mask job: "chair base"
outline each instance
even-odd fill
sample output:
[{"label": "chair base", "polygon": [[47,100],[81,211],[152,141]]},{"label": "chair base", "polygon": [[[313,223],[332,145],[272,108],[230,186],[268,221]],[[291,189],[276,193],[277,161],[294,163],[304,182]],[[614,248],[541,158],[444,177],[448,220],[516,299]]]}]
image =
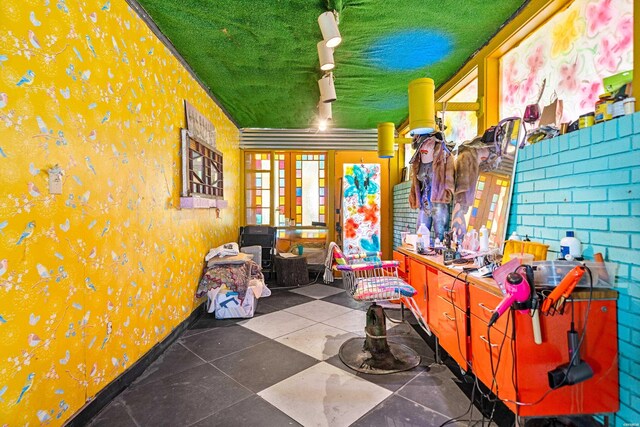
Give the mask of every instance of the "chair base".
[{"label": "chair base", "polygon": [[341,347],[339,351],[339,356],[342,362],[350,368],[361,373],[374,374],[378,375],[395,373],[412,369],[419,365],[421,360],[420,356],[412,349],[402,344],[396,343],[388,343],[389,351],[382,356],[378,353],[377,357],[373,357],[372,353],[364,348],[366,338],[352,338],[345,342]]},{"label": "chair base", "polygon": [[355,371],[371,374],[387,374],[409,370],[419,365],[421,360],[419,355],[412,349],[400,343],[389,343],[386,336],[386,321],[383,308],[374,302],[368,309],[366,316],[367,320],[365,330],[366,338],[352,338],[341,345],[339,352],[339,356],[342,362]]}]

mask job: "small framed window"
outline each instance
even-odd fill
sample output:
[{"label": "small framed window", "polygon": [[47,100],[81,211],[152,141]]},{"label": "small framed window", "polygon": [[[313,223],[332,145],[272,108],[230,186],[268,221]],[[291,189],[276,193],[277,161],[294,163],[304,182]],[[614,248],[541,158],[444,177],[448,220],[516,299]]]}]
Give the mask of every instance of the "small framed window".
[{"label": "small framed window", "polygon": [[216,199],[224,199],[223,174],[223,158],[222,153],[203,141],[192,135],[187,129],[182,129],[182,197],[202,197]]}]

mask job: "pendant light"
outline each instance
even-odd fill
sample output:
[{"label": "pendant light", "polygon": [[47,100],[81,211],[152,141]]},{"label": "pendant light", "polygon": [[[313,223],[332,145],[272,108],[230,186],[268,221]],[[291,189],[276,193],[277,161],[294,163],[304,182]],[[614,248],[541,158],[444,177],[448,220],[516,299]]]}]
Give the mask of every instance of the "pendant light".
[{"label": "pendant light", "polygon": [[409,97],[409,131],[411,135],[417,135],[433,133],[435,130],[435,114],[434,91],[435,87],[433,79],[429,78],[419,78],[410,82],[408,87]]},{"label": "pendant light", "polygon": [[322,102],[327,103],[333,102],[337,99],[333,79],[333,73],[326,73],[322,78],[318,80],[318,84],[320,92],[320,98]]},{"label": "pendant light", "polygon": [[331,103],[327,103],[320,101],[318,104],[319,116],[320,120],[326,120],[324,121],[332,120],[332,105]]},{"label": "pendant light", "polygon": [[318,18],[318,21],[323,37],[325,43],[327,47],[332,48],[337,47],[341,42],[341,37],[334,13],[335,12],[330,11],[322,13]]},{"label": "pendant light", "polygon": [[394,155],[395,131],[395,127],[394,123],[390,122],[386,122],[382,123],[378,123],[377,127],[378,131],[377,148],[379,158],[392,158]]},{"label": "pendant light", "polygon": [[335,66],[333,55],[333,49],[327,46],[323,39],[323,41],[318,42],[317,47],[320,65],[320,69],[324,71],[328,71],[332,70]]}]

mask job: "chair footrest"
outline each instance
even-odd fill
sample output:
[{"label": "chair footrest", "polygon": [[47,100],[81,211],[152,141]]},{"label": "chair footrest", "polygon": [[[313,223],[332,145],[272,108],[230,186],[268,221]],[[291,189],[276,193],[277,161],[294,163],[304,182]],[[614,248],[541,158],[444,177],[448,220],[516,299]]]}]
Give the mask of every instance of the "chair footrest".
[{"label": "chair footrest", "polygon": [[358,301],[367,302],[399,299],[402,297],[413,297],[417,292],[413,287],[405,282],[401,279],[396,277],[376,277],[374,278],[364,278],[358,280],[353,294],[353,298]]}]

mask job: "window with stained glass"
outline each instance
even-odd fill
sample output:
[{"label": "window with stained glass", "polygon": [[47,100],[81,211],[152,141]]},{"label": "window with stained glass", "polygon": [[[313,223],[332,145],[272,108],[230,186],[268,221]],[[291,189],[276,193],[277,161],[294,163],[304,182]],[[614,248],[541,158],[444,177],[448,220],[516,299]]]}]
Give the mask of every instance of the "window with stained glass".
[{"label": "window with stained glass", "polygon": [[[245,195],[246,217],[247,224],[259,224],[281,226],[310,226],[315,222],[326,223],[328,184],[326,173],[326,153],[267,153],[245,152],[245,182],[246,186]],[[272,183],[275,188],[272,192]]]},{"label": "window with stained glass", "polygon": [[246,224],[267,225],[271,225],[272,196],[271,187],[272,174],[271,153],[259,153],[247,152],[245,155],[245,192]]},{"label": "window with stained glass", "polygon": [[308,154],[295,153],[295,193],[294,204],[295,224],[298,226],[310,226],[314,222],[319,222],[326,223],[326,207],[327,185],[325,173],[326,163],[326,154],[322,153]]}]

